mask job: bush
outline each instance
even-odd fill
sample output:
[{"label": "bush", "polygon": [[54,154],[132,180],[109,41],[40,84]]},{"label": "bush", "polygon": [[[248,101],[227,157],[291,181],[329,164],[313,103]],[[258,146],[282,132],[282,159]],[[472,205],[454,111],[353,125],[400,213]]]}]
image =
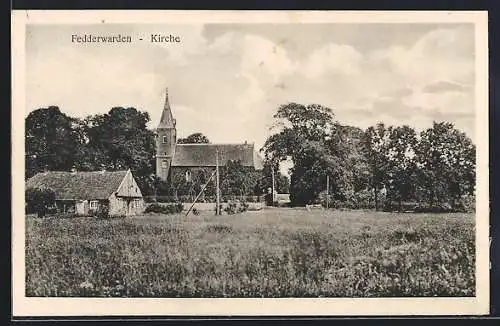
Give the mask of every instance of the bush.
[{"label": "bush", "polygon": [[[356,192],[352,191],[347,191],[341,194],[341,198],[337,198],[337,194],[328,194],[328,207],[336,209],[375,209],[375,202],[374,198],[373,191],[368,189],[364,189]],[[323,207],[326,207],[327,200],[327,196],[325,190],[319,194],[318,201]],[[379,206],[382,207],[385,201],[385,196],[379,193]]]},{"label": "bush", "polygon": [[266,193],[264,197],[266,205],[267,206],[275,206],[276,204],[276,202],[273,202],[273,195],[271,193],[267,193],[267,195]]},{"label": "bush", "polygon": [[387,212],[394,212],[398,211],[407,212],[409,211],[414,212],[418,207],[419,206],[417,202],[401,202],[401,207],[399,202],[395,201],[387,201],[385,205],[383,210]]},{"label": "bush", "polygon": [[[222,212],[224,211],[223,206],[222,204],[219,204],[219,210],[222,216]],[[216,215],[217,213],[217,207],[215,204],[214,211]]]},{"label": "bush", "polygon": [[[50,214],[50,217],[62,219],[75,218],[78,216],[74,213],[70,213],[66,212],[67,213],[58,212],[54,212],[56,213]],[[47,215],[49,215],[48,213]]]},{"label": "bush", "polygon": [[182,202],[177,202],[179,203],[163,205],[157,203],[153,203],[147,206],[145,210],[145,213],[152,213],[173,214],[180,213],[182,212],[184,208]]},{"label": "bush", "polygon": [[55,193],[52,189],[44,188],[27,188],[25,191],[25,195],[26,209],[27,213],[37,213],[38,217],[42,217],[45,216],[49,207],[55,204]]},{"label": "bush", "polygon": [[229,215],[231,215],[244,212],[247,211],[248,207],[249,207],[248,203],[244,202],[239,201],[241,200],[235,199],[237,200],[230,200],[224,210]]},{"label": "bush", "polygon": [[476,199],[474,195],[465,195],[453,203],[454,210],[458,212],[474,213],[475,211],[475,201]]},{"label": "bush", "polygon": [[448,213],[453,212],[452,206],[447,203],[441,203],[443,204],[439,204],[431,205],[421,204],[415,208],[415,212],[424,213]]},{"label": "bush", "polygon": [[100,204],[96,212],[95,211],[95,216],[102,219],[105,219],[110,217],[109,212],[109,205],[104,204]]}]

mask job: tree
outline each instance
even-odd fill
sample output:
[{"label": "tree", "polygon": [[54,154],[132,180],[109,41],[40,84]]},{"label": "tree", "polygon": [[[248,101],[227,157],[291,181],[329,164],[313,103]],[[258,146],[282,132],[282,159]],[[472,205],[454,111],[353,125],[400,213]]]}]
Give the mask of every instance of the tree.
[{"label": "tree", "polygon": [[334,115],[330,108],[315,104],[305,106],[297,103],[289,103],[279,107],[274,117],[276,122],[273,128],[279,128],[280,131],[270,136],[266,141],[263,148],[266,156],[273,162],[279,162],[289,159],[293,161],[293,168],[291,169],[290,198],[293,205],[302,205],[313,202],[325,187],[326,174],[330,176],[333,192],[338,191],[343,183],[345,165],[343,159],[345,155],[344,148],[339,141],[338,131],[341,126],[334,120]]},{"label": "tree", "polygon": [[388,184],[389,162],[388,163],[389,140],[389,136],[391,133],[392,127],[386,128],[383,123],[379,123],[375,126],[372,126],[366,129],[363,138],[363,149],[369,168],[370,173],[369,178],[369,182],[374,194],[375,208],[377,211],[379,208],[379,197],[380,191],[384,186]]},{"label": "tree", "polygon": [[155,137],[153,132],[148,130],[146,126],[150,119],[148,113],[139,111],[134,108],[130,108],[114,107],[106,114],[87,117],[82,124],[82,128],[86,137],[86,143],[82,151],[82,156],[78,168],[84,170],[95,170],[104,169],[112,171],[127,169],[131,169],[139,184],[142,185],[141,190],[146,185],[150,184],[150,176],[154,173],[155,161]]},{"label": "tree", "polygon": [[280,172],[278,162],[273,162],[267,158],[265,158],[263,163],[263,167],[262,174],[257,181],[255,188],[254,193],[259,195],[268,190],[266,189],[272,188],[272,174],[274,171],[275,185],[275,189],[277,193],[289,193],[290,189],[290,182],[288,177]]},{"label": "tree", "polygon": [[204,135],[203,134],[198,132],[199,133],[194,133],[185,138],[181,138],[177,140],[177,143],[182,144],[201,143],[210,143],[209,139]]},{"label": "tree", "polygon": [[400,212],[402,209],[402,201],[413,199],[415,194],[416,176],[415,147],[418,141],[415,130],[407,125],[389,129],[388,152],[388,169],[389,187],[388,194],[391,200],[397,200]]},{"label": "tree", "polygon": [[250,169],[242,165],[240,161],[236,161],[229,160],[224,166],[220,167],[220,188],[221,194],[226,195],[232,195],[236,196],[241,195],[248,195],[253,194],[254,189],[257,182],[258,177],[256,173]]},{"label": "tree", "polygon": [[420,193],[429,206],[433,207],[437,205],[442,205],[447,203],[453,206],[457,205],[463,195],[473,195],[475,190],[475,146],[466,134],[454,128],[453,123],[441,122],[433,122],[433,127],[421,132],[420,140],[416,148],[416,160],[419,170],[418,181]]},{"label": "tree", "polygon": [[27,188],[25,191],[25,200],[27,207],[28,212],[36,212],[38,217],[42,217],[45,216],[48,207],[54,205],[55,201],[55,194],[52,189],[44,188]]},{"label": "tree", "polygon": [[74,166],[78,159],[81,146],[83,141],[81,135],[78,131],[78,119],[72,118],[62,113],[56,105],[32,111],[25,120],[25,143],[26,177],[28,178],[45,169],[53,170],[68,171]]}]

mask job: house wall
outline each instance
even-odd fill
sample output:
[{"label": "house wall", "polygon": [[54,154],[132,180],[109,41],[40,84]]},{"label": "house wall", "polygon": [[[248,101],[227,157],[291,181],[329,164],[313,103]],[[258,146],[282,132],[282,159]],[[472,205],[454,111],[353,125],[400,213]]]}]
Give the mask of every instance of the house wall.
[{"label": "house wall", "polygon": [[128,216],[132,215],[136,215],[142,213],[145,208],[145,203],[142,197],[141,191],[137,183],[129,171],[124,178],[118,190],[114,193],[108,198],[109,202],[109,214],[113,216],[120,215]]},{"label": "house wall", "polygon": [[75,206],[75,212],[77,215],[81,215],[83,216],[88,215],[89,211],[89,205],[88,201],[76,201]]},{"label": "house wall", "polygon": [[144,212],[146,206],[143,198],[119,197],[113,194],[109,198],[109,215],[114,216],[118,216],[120,215],[127,216],[140,214]]},{"label": "house wall", "polygon": [[131,172],[129,171],[124,178],[119,188],[118,190],[117,188],[116,196],[121,197],[133,197],[142,198],[142,194],[140,189],[138,185],[133,177]]}]

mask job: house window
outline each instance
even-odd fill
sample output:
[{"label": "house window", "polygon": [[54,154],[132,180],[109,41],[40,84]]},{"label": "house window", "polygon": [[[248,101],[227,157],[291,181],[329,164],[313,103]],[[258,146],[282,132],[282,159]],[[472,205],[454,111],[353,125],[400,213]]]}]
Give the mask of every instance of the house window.
[{"label": "house window", "polygon": [[90,201],[90,209],[97,209],[98,207],[98,201],[94,200],[92,201]]},{"label": "house window", "polygon": [[168,139],[168,137],[167,136],[163,136],[162,139],[163,143],[167,143]]},{"label": "house window", "polygon": [[191,182],[191,171],[187,170],[189,171],[186,171],[185,176],[186,183],[187,182]]},{"label": "house window", "polygon": [[167,167],[168,169],[168,164],[167,160],[163,160],[162,163],[162,168],[166,169]]}]

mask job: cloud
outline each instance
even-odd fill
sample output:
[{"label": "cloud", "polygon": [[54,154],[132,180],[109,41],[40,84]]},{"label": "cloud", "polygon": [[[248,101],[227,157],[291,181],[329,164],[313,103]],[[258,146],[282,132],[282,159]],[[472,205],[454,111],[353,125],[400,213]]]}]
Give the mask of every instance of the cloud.
[{"label": "cloud", "polygon": [[324,74],[330,73],[350,75],[360,73],[360,67],[363,57],[356,49],[348,45],[329,44],[316,50],[315,49],[312,53],[301,67],[303,74],[308,78],[317,78]]},{"label": "cloud", "polygon": [[449,29],[440,29],[434,30],[424,35],[409,48],[395,46],[385,49],[374,51],[370,56],[373,65],[381,65],[390,69],[395,73],[400,75],[413,84],[421,85],[429,83],[431,81],[448,80],[458,82],[462,82],[470,79],[474,71],[473,41],[473,37],[464,37],[464,28],[451,28]]},{"label": "cloud", "polygon": [[260,75],[262,73],[268,74],[273,80],[277,80],[281,76],[293,73],[295,69],[295,65],[289,58],[286,50],[269,40],[260,36],[246,34],[241,38],[241,54],[242,52],[241,67],[242,71],[248,74]]},{"label": "cloud", "polygon": [[[213,38],[207,37],[202,25],[183,25],[151,28],[143,25],[130,29],[143,36],[156,31],[181,35],[183,41],[181,45],[140,44],[117,47],[94,45],[79,47],[63,42],[68,34],[74,33],[72,26],[66,33],[59,27],[44,35],[39,28],[33,28],[33,44],[27,59],[27,112],[42,106],[59,105],[64,112],[76,116],[106,112],[113,106],[133,106],[148,111],[152,119],[151,126],[155,126],[160,118],[165,87],[169,88],[171,103],[178,122],[179,134],[185,136],[193,132],[203,132],[213,141],[230,142],[247,140],[261,146],[268,135],[272,117],[279,105],[293,101],[305,104],[318,103],[332,108],[340,121],[364,128],[383,120],[387,124],[413,124],[418,128],[429,127],[433,118],[448,119],[469,130],[473,130],[474,100],[473,39],[468,30],[458,28],[436,29],[403,44],[394,41],[390,47],[363,51],[356,45],[362,36],[356,34],[356,42],[350,41],[347,33],[341,40],[330,39],[326,44],[316,35],[319,41],[309,48],[301,48],[301,55],[297,55],[289,45],[267,36],[264,30],[257,34],[243,28],[230,28]],[[301,37],[308,37],[306,33],[285,35],[286,30],[279,35],[295,38],[293,44],[301,44]]]},{"label": "cloud", "polygon": [[437,82],[431,83],[424,86],[422,90],[423,92],[432,93],[438,93],[452,91],[460,92],[464,91],[468,88],[467,87],[453,82],[443,81],[439,81]]}]

